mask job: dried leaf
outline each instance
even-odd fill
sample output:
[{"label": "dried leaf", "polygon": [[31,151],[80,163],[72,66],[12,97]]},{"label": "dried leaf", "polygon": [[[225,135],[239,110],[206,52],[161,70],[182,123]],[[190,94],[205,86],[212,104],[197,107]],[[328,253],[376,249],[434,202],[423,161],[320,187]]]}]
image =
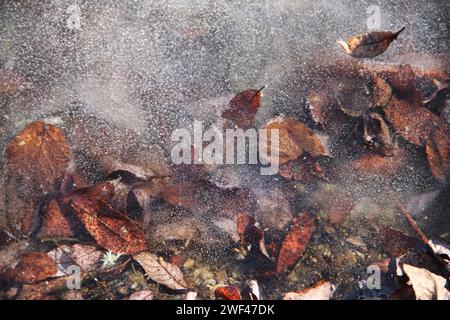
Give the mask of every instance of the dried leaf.
[{"label": "dried leaf", "polygon": [[153,254],[146,252],[142,252],[133,256],[134,260],[138,262],[144,269],[147,275],[154,281],[174,290],[186,290],[187,286],[180,268],[163,260],[163,259]]},{"label": "dried leaf", "polygon": [[382,31],[375,31],[363,33],[358,34],[350,38],[345,42],[339,39],[337,42],[344,50],[348,54],[356,58],[372,58],[377,56],[381,54],[386,51],[389,46],[398,36],[405,28],[403,28],[396,32]]},{"label": "dried leaf", "polygon": [[291,179],[305,183],[309,183],[317,179],[325,179],[324,173],[318,162],[312,158],[309,154],[305,154],[305,156],[302,156],[296,159],[280,165],[279,170],[279,174],[283,177],[287,179]]},{"label": "dried leaf", "polygon": [[[265,159],[274,163],[278,163],[282,164],[295,159],[304,153],[309,153],[312,157],[316,157],[328,154],[325,145],[320,137],[302,123],[290,118],[284,119],[276,119],[268,123],[264,128],[268,130],[267,146],[268,150],[271,150],[271,138],[270,129],[279,129],[279,142],[278,151],[279,157],[269,156],[269,159]],[[262,154],[260,155],[267,158],[267,155]]]},{"label": "dried leaf", "polygon": [[426,151],[430,167],[434,177],[441,182],[445,182],[450,170],[450,157],[449,153],[450,147],[450,135],[444,122],[437,116],[426,109],[418,107],[403,100],[393,98],[389,104],[384,109],[387,118],[391,123],[397,132],[406,140],[416,145],[422,146],[426,145]]},{"label": "dried leaf", "polygon": [[382,233],[383,237],[383,242],[386,253],[390,256],[399,257],[407,253],[412,250],[417,250],[423,246],[422,242],[418,239],[413,237],[408,236],[399,231],[395,230],[391,228],[385,228]]},{"label": "dried leaf", "polygon": [[417,300],[450,300],[450,291],[446,289],[446,285],[447,281],[445,278],[435,274],[425,269],[419,268],[407,264],[403,264],[403,269],[408,277],[411,284],[414,290],[415,294]]},{"label": "dried leaf", "polygon": [[86,232],[82,224],[74,214],[70,206],[69,198],[59,195],[55,195],[50,201],[46,208],[42,218],[41,226],[36,236],[40,239],[68,239],[82,236]]},{"label": "dried leaf", "polygon": [[16,265],[20,258],[25,252],[29,247],[30,244],[28,240],[19,240],[21,241],[11,243],[4,248],[0,252],[0,273],[3,273],[6,269],[11,268]]},{"label": "dried leaf", "polygon": [[353,169],[357,172],[364,175],[367,174],[385,176],[391,176],[400,170],[404,166],[406,162],[405,154],[402,149],[397,149],[393,156],[382,156],[374,153],[370,153],[363,155],[354,161],[352,165]]},{"label": "dried leaf", "polygon": [[392,94],[392,90],[390,86],[385,80],[380,77],[374,77],[373,81],[372,82],[373,88],[372,97],[373,101],[373,105],[376,107],[383,107],[390,101]]},{"label": "dried leaf", "polygon": [[314,92],[309,95],[307,102],[307,104],[311,113],[313,120],[323,126],[325,126],[330,113],[332,112],[332,106],[333,102],[325,93],[321,92]]},{"label": "dried leaf", "polygon": [[153,300],[153,292],[150,290],[140,290],[142,291],[137,291],[131,294],[126,300]]},{"label": "dried leaf", "polygon": [[296,292],[290,292],[284,295],[283,300],[329,300],[332,296],[336,288],[329,282],[324,280],[321,280],[313,286]]},{"label": "dried leaf", "polygon": [[237,288],[233,286],[224,286],[222,287],[216,288],[214,292],[216,298],[219,298],[227,300],[242,300],[241,294],[238,288]]},{"label": "dried leaf", "polygon": [[236,126],[243,129],[247,129],[252,126],[258,109],[260,105],[261,91],[264,87],[260,88],[262,89],[256,90],[252,89],[243,91],[236,95],[229,103],[226,110],[222,113],[222,117],[231,120],[234,124]]},{"label": "dried leaf", "polygon": [[63,178],[70,159],[70,150],[66,139],[60,129],[52,125],[46,124],[42,121],[35,121],[29,125],[10,141],[6,148],[6,158],[7,156],[6,171],[7,180],[6,189],[6,202],[9,203],[8,218],[10,226],[16,233],[29,235],[37,223],[37,208],[40,200],[46,193],[56,191]]},{"label": "dried leaf", "polygon": [[147,246],[143,230],[140,226],[125,215],[111,208],[108,204],[114,192],[114,188],[111,183],[108,182],[95,185],[90,187],[78,189],[68,194],[71,207],[86,229],[94,238],[99,245],[115,253],[130,254],[146,250]]},{"label": "dried leaf", "polygon": [[306,213],[302,213],[294,220],[290,230],[286,236],[282,244],[276,263],[276,272],[279,273],[283,272],[297,263],[299,259],[305,250],[313,231],[314,221],[314,217]]},{"label": "dried leaf", "polygon": [[14,268],[7,271],[3,274],[4,278],[12,282],[17,283],[32,284],[46,279],[53,276],[57,273],[57,269],[55,264],[53,260],[46,254],[41,252],[31,252],[22,256],[21,261]]},{"label": "dried leaf", "polygon": [[57,266],[57,272],[54,276],[62,276],[69,275],[73,273],[69,268],[74,265],[79,266],[82,271],[85,272],[93,271],[100,267],[100,261],[104,253],[98,249],[94,246],[78,244],[75,244],[71,246],[67,245],[63,245],[56,248],[47,253],[55,262]]}]

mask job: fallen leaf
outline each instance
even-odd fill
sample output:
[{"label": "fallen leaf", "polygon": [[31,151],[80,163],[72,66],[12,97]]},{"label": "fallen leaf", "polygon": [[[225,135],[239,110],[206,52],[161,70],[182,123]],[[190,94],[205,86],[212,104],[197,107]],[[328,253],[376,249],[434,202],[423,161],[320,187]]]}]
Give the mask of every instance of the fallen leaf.
[{"label": "fallen leaf", "polygon": [[242,129],[247,129],[251,127],[255,119],[256,114],[258,109],[260,105],[261,91],[264,87],[260,88],[262,89],[256,90],[252,89],[243,91],[236,95],[229,103],[226,110],[222,113],[222,117],[230,120],[238,127]]},{"label": "fallen leaf", "polygon": [[69,199],[61,195],[57,195],[53,196],[46,207],[42,217],[42,221],[37,237],[40,239],[69,239],[82,236],[86,232],[82,224],[74,214],[70,205]]},{"label": "fallen leaf", "polygon": [[180,268],[163,260],[163,259],[153,254],[146,252],[141,252],[133,256],[133,259],[139,263],[144,269],[147,275],[154,281],[174,290],[186,290],[187,286]]},{"label": "fallen leaf", "polygon": [[389,256],[399,257],[407,253],[412,250],[416,250],[421,248],[423,246],[422,242],[418,239],[413,237],[408,236],[397,230],[390,228],[385,228],[382,233],[384,248],[386,252]]},{"label": "fallen leaf", "polygon": [[389,46],[398,36],[405,28],[404,26],[403,28],[396,32],[384,31],[374,31],[362,33],[355,35],[350,38],[345,42],[339,39],[337,42],[344,50],[347,54],[352,56],[356,58],[372,58],[377,56],[381,54],[386,51]]},{"label": "fallen leaf", "polygon": [[214,292],[216,298],[219,298],[227,300],[242,300],[241,294],[238,288],[237,288],[233,286],[224,286],[222,287],[216,288]]},{"label": "fallen leaf", "polygon": [[70,204],[73,210],[91,236],[96,240],[97,244],[115,253],[130,254],[146,250],[147,246],[143,230],[139,225],[124,214],[115,210],[108,205],[110,199],[114,192],[114,186],[109,181],[92,186],[78,189],[72,192],[67,195],[70,200]]},{"label": "fallen leaf", "polygon": [[247,248],[249,245],[254,251],[255,247],[259,252],[270,260],[272,260],[268,253],[265,245],[264,232],[259,228],[255,225],[256,221],[253,217],[243,214],[239,214],[236,219],[237,223],[237,228],[242,248]]},{"label": "fallen leaf", "polygon": [[66,139],[61,130],[53,125],[47,124],[42,121],[36,121],[30,124],[10,141],[6,148],[6,154],[7,160],[5,172],[6,177],[6,202],[11,204],[8,211],[9,224],[15,233],[29,235],[37,225],[37,208],[40,200],[46,193],[56,191],[62,181],[70,159],[70,150]]},{"label": "fallen leaf", "polygon": [[403,264],[403,269],[408,277],[411,284],[415,292],[416,300],[450,300],[450,291],[446,289],[446,285],[447,281],[445,278],[435,274],[425,269],[419,268],[407,264]]},{"label": "fallen leaf", "polygon": [[10,243],[5,247],[0,250],[0,273],[2,273],[8,269],[13,267],[19,262],[20,258],[26,251],[29,247],[30,244],[28,240],[22,240]]},{"label": "fallen leaf", "polygon": [[306,213],[301,213],[293,222],[289,232],[284,239],[276,262],[276,272],[279,273],[283,272],[297,263],[299,259],[305,250],[313,231],[314,221],[314,217]]},{"label": "fallen leaf", "polygon": [[404,151],[400,149],[396,149],[393,156],[382,156],[378,154],[372,153],[365,154],[360,157],[353,162],[352,166],[354,170],[360,174],[365,175],[369,174],[371,175],[390,176],[394,174],[400,170],[406,163],[406,159]]},{"label": "fallen leaf", "polygon": [[197,296],[197,292],[193,291],[188,291],[190,292],[187,292],[184,298],[184,300],[196,300]]},{"label": "fallen leaf", "polygon": [[312,158],[308,153],[303,156],[301,156],[295,160],[290,161],[279,166],[279,174],[283,177],[287,179],[291,179],[305,183],[309,183],[317,179],[325,179],[324,173],[321,167],[317,161]]},{"label": "fallen leaf", "polygon": [[71,266],[76,265],[80,267],[81,271],[86,272],[93,271],[100,267],[100,261],[104,253],[98,249],[94,246],[79,244],[75,244],[71,246],[69,245],[62,245],[52,250],[47,253],[53,260],[56,264],[58,272],[54,276],[63,276],[73,274],[73,270],[70,270]]},{"label": "fallen leaf", "polygon": [[334,102],[330,97],[323,92],[314,92],[309,95],[307,100],[307,104],[311,113],[313,120],[324,127],[328,119],[329,115],[332,111],[332,106]]},{"label": "fallen leaf", "polygon": [[53,260],[46,254],[42,252],[30,252],[23,255],[20,261],[14,268],[7,271],[2,275],[3,278],[14,283],[18,283],[31,284],[41,281],[53,276],[57,273],[57,269],[55,264]]},{"label": "fallen leaf", "polygon": [[372,88],[372,93],[373,105],[376,107],[383,107],[390,101],[392,94],[392,90],[390,86],[385,80],[380,77],[375,76],[372,82],[373,90]]},{"label": "fallen leaf", "polygon": [[261,300],[262,298],[261,291],[259,287],[258,282],[255,280],[250,280],[246,282],[248,288],[248,292],[250,300]]},{"label": "fallen leaf", "polygon": [[126,300],[153,300],[153,292],[150,290],[140,290],[142,291],[137,291],[131,294]]},{"label": "fallen leaf", "polygon": [[271,136],[270,129],[279,129],[279,134],[278,159],[273,155],[269,156],[264,153],[260,155],[272,163],[277,163],[282,164],[295,159],[304,153],[309,153],[312,157],[316,157],[329,154],[328,153],[321,137],[320,137],[312,130],[307,127],[302,123],[290,118],[284,119],[276,119],[270,122],[262,129],[268,129],[268,137],[261,139],[260,143],[265,143],[269,152],[272,149],[271,144]]},{"label": "fallen leaf", "polygon": [[299,291],[294,292],[290,292],[284,295],[283,300],[329,300],[332,296],[336,288],[330,282],[323,280],[321,280],[313,286]]},{"label": "fallen leaf", "polygon": [[384,109],[387,118],[391,123],[397,132],[406,140],[416,145],[425,146],[429,164],[434,177],[441,182],[445,181],[450,170],[450,157],[449,153],[450,147],[450,135],[444,122],[436,115],[424,108],[418,107],[403,100],[392,98],[390,103]]}]

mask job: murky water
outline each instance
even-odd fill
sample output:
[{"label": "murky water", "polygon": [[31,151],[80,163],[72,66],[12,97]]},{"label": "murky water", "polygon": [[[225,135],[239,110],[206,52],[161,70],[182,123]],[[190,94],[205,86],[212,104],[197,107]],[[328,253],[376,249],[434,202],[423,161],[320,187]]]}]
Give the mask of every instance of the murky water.
[{"label": "murky water", "polygon": [[[230,99],[240,91],[265,85],[261,106],[256,117],[256,126],[260,127],[276,116],[293,117],[328,135],[332,156],[321,163],[332,174],[329,180],[305,185],[271,176],[258,176],[255,166],[225,166],[209,173],[209,183],[223,189],[239,188],[250,192],[256,200],[255,218],[264,228],[267,235],[276,239],[299,211],[308,210],[318,217],[314,233],[304,257],[288,275],[278,278],[261,280],[266,296],[275,298],[284,292],[310,284],[323,278],[331,279],[339,284],[337,298],[354,298],[363,295],[357,281],[366,277],[365,269],[372,261],[384,258],[376,237],[384,226],[390,226],[411,233],[404,219],[395,208],[396,199],[401,199],[407,203],[419,195],[430,192],[437,196],[425,210],[416,210],[413,215],[429,235],[449,242],[448,188],[436,182],[430,174],[424,156],[416,158],[416,150],[406,149],[407,156],[413,159],[396,175],[362,177],[345,167],[355,156],[355,150],[364,143],[355,139],[354,131],[361,128],[362,119],[351,119],[337,130],[322,128],[312,121],[306,101],[311,89],[330,81],[319,66],[347,59],[336,41],[367,30],[374,10],[379,10],[376,22],[380,29],[395,31],[406,26],[404,33],[385,53],[371,61],[389,64],[409,63],[413,66],[449,70],[448,1],[440,1],[306,1],[283,0],[269,1],[207,1],[199,0],[163,1],[104,1],[62,0],[33,2],[5,0],[0,2],[0,70],[10,70],[26,78],[27,82],[19,93],[9,97],[1,96],[1,150],[15,134],[33,120],[43,119],[62,128],[69,138],[77,164],[87,181],[94,183],[104,178],[101,168],[112,161],[131,163],[162,172],[170,166],[170,135],[174,129],[191,128],[194,120],[204,121],[205,125],[222,124],[221,113]],[[197,282],[202,297],[208,298],[208,280],[219,282],[217,272],[225,269],[227,281],[243,281],[259,275],[253,268],[255,261],[240,262],[234,255],[226,227],[236,210],[227,216],[215,195],[205,193],[202,208],[165,208],[158,211],[158,204],[152,204],[153,213],[149,218],[154,251],[181,251],[198,262],[199,268],[188,271]],[[330,226],[323,203],[338,191],[349,196],[354,204],[345,224]],[[364,244],[353,245],[346,240],[355,238]],[[193,225],[196,231],[194,237],[190,232]]]}]

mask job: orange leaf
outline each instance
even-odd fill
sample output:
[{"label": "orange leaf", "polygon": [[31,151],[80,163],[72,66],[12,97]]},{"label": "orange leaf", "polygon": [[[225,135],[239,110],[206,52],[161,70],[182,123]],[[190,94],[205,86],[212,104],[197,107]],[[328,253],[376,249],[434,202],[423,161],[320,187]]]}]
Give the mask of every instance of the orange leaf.
[{"label": "orange leaf", "polygon": [[310,238],[311,237],[314,223],[314,217],[309,215],[308,213],[301,213],[298,217],[294,219],[293,223],[289,232],[286,236],[283,242],[277,259],[276,266],[276,272],[279,273],[283,272],[287,269],[295,265],[305,250]]},{"label": "orange leaf", "polygon": [[239,290],[236,287],[232,286],[226,286],[222,287],[216,288],[214,293],[216,297],[217,298],[221,298],[227,300],[242,300],[241,294]]}]

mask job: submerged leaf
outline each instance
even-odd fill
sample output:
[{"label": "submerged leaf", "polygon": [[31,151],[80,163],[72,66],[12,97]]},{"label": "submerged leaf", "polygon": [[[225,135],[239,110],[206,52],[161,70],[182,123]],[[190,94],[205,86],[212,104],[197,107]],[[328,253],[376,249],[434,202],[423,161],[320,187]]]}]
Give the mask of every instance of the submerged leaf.
[{"label": "submerged leaf", "polygon": [[184,277],[180,269],[176,265],[168,263],[161,258],[155,255],[148,252],[142,252],[133,256],[134,260],[138,262],[144,269],[147,275],[154,281],[174,290],[187,290],[187,285],[184,279]]},{"label": "submerged leaf", "polygon": [[36,121],[30,124],[10,141],[6,148],[7,161],[5,170],[6,180],[6,201],[9,205],[8,216],[9,223],[14,232],[29,235],[37,224],[37,207],[41,199],[46,193],[56,191],[63,178],[70,159],[70,150],[66,139],[61,130],[53,125],[47,124],[42,121]]},{"label": "submerged leaf", "polygon": [[311,287],[298,291],[294,292],[290,292],[284,295],[283,300],[329,300],[332,296],[336,288],[328,281],[322,280],[317,283]]},{"label": "submerged leaf", "polygon": [[99,245],[115,253],[127,254],[131,254],[145,250],[147,247],[143,230],[139,225],[122,213],[115,210],[108,205],[108,203],[113,193],[113,185],[107,181],[90,187],[78,189],[68,194],[71,207],[86,229],[93,237]]},{"label": "submerged leaf", "polygon": [[54,261],[46,254],[42,252],[31,252],[22,256],[21,260],[18,265],[4,273],[2,277],[6,279],[15,283],[19,283],[32,284],[46,279],[53,276],[57,273],[57,269]]},{"label": "submerged leaf", "polygon": [[282,244],[276,263],[276,272],[279,273],[283,272],[297,263],[299,259],[305,250],[313,231],[314,222],[315,218],[307,213],[301,213],[298,217],[294,219],[293,223],[289,232],[286,236]]},{"label": "submerged leaf", "polygon": [[435,274],[425,269],[419,268],[407,264],[403,264],[403,269],[410,281],[414,290],[415,294],[417,300],[450,300],[450,291],[446,289],[446,285],[447,281],[445,278]]},{"label": "submerged leaf", "polygon": [[243,91],[236,95],[229,103],[226,110],[222,113],[222,117],[230,120],[238,127],[242,129],[247,129],[252,126],[258,109],[260,105],[261,91],[264,87],[260,88],[262,89],[256,90],[252,89]]},{"label": "submerged leaf", "polygon": [[270,122],[263,128],[268,130],[267,146],[268,150],[275,149],[271,144],[272,135],[270,130],[274,129],[278,129],[279,133],[279,141],[278,152],[279,156],[277,159],[274,155],[268,156],[265,154],[259,155],[267,158],[267,156],[272,163],[277,163],[282,164],[295,159],[304,153],[308,153],[313,157],[328,155],[328,153],[324,143],[321,138],[312,130],[300,122],[290,118],[284,119],[276,119]]},{"label": "submerged leaf", "polygon": [[231,286],[224,286],[215,289],[214,293],[216,297],[217,298],[221,298],[227,300],[242,300],[241,294],[237,287]]}]

